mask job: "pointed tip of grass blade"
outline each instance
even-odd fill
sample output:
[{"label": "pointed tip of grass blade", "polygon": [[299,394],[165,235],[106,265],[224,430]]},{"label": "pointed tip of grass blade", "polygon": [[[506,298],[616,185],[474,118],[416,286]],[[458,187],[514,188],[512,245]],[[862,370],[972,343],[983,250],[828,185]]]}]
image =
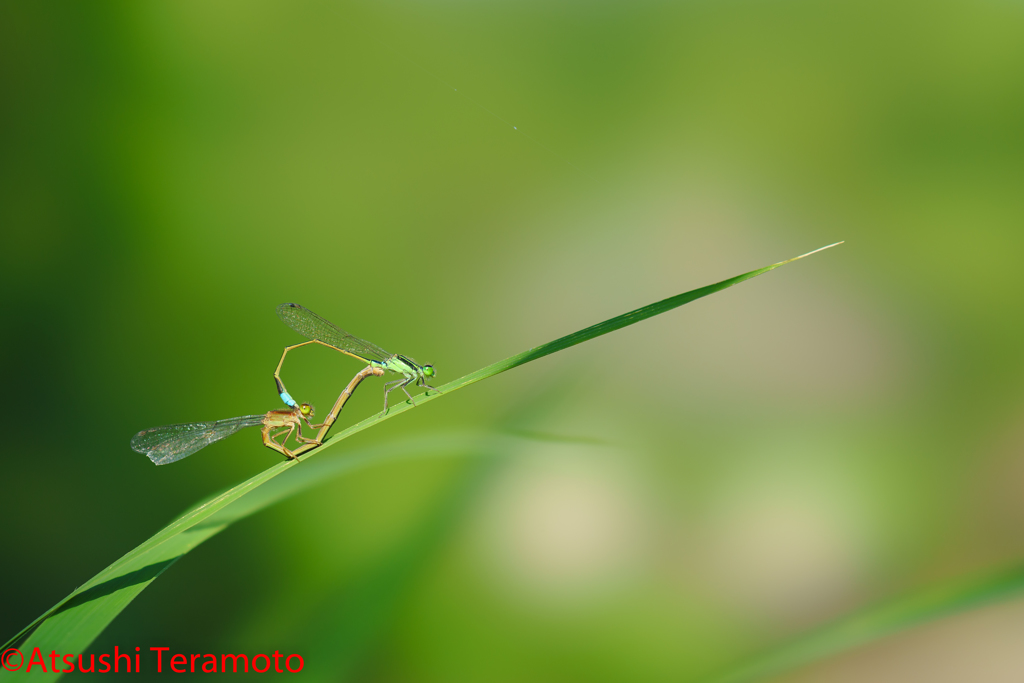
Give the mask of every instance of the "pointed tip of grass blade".
[{"label": "pointed tip of grass blade", "polygon": [[845,243],[845,239],[844,240],[825,246],[819,248],[801,255],[792,258],[782,262],[778,263],[773,266],[781,266],[820,252]]},{"label": "pointed tip of grass blade", "polygon": [[819,248],[801,255],[776,263],[770,265],[721,282],[710,287],[719,288],[723,285],[727,287],[752,278],[793,262],[839,245],[845,242],[844,240],[825,246]]}]

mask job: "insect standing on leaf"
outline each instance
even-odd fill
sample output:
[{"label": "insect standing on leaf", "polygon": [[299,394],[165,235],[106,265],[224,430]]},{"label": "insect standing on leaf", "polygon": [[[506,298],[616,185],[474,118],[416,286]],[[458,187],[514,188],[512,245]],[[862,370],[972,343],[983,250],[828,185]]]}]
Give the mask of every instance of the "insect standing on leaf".
[{"label": "insect standing on leaf", "polygon": [[314,343],[329,347],[360,360],[375,368],[401,375],[401,378],[385,383],[384,411],[387,411],[388,393],[400,387],[415,406],[415,402],[406,387],[413,384],[432,390],[437,390],[426,382],[436,375],[433,365],[421,365],[409,357],[399,354],[390,354],[378,346],[350,334],[312,311],[294,303],[284,303],[277,307],[277,313],[286,324],[310,341],[286,347],[274,375],[278,391],[283,401],[293,408],[296,404],[288,393],[280,377],[280,372],[287,354],[292,349]]},{"label": "insect standing on leaf", "polygon": [[[168,464],[182,459],[215,442],[225,438],[244,428],[262,425],[263,444],[281,453],[290,459],[297,459],[297,455],[283,445],[292,434],[303,444],[319,443],[314,439],[309,439],[302,434],[302,421],[314,431],[325,425],[312,425],[310,420],[314,415],[314,407],[304,402],[288,410],[273,410],[261,415],[251,415],[209,422],[179,424],[156,427],[138,432],[129,442],[133,450],[146,455],[157,465]],[[284,439],[277,440],[283,434]]]},{"label": "insect standing on leaf", "polygon": [[[130,442],[133,449],[146,455],[157,465],[167,464],[182,459],[215,442],[225,438],[243,428],[262,425],[262,436],[264,445],[283,454],[286,458],[297,461],[300,456],[320,446],[346,403],[363,379],[370,376],[381,376],[385,372],[378,367],[368,366],[357,373],[341,393],[323,423],[315,425],[310,422],[315,412],[313,406],[307,403],[297,404],[286,410],[273,410],[263,415],[251,415],[211,422],[176,424],[147,429],[137,433]],[[319,430],[314,438],[305,437],[302,433],[303,421],[310,429]],[[292,451],[284,445],[293,434],[300,445]]]}]

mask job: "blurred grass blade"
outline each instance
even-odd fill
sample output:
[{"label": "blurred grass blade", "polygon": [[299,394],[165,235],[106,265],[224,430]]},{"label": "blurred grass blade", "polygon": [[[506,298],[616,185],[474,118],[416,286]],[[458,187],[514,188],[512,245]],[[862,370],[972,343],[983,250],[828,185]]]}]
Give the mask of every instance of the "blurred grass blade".
[{"label": "blurred grass blade", "polygon": [[775,648],[713,678],[703,679],[702,683],[745,683],[770,679],[808,664],[816,662],[924,623],[1018,596],[1024,592],[1024,567],[1016,567],[1000,574],[966,582],[962,581],[931,589],[884,606],[867,610],[818,629],[792,642]]},{"label": "blurred grass blade", "polygon": [[[252,496],[242,499],[298,463],[294,461],[280,462],[246,481],[195,506],[162,530],[104,570],[19,632],[0,649],[6,649],[31,633],[23,648],[70,653],[82,652],[109,623],[152,581],[183,555],[233,522],[327,478],[371,461],[380,461],[399,453],[427,453],[434,441],[420,439],[401,448],[391,445],[314,466],[306,462],[325,448],[373,425],[402,413],[413,407],[409,401],[359,423],[328,439],[323,446],[305,457],[299,471]],[[618,316],[485,367],[417,398],[417,405],[532,361],[652,317],[836,245],[832,245],[710,285],[677,295]],[[60,675],[36,670],[18,679],[52,680]],[[0,682],[11,673],[0,670]],[[442,448],[450,452],[453,444]]]},{"label": "blurred grass blade", "polygon": [[[33,649],[37,647],[46,655],[54,650],[63,653],[85,652],[87,647],[126,606],[158,576],[182,556],[231,524],[295,494],[357,469],[398,459],[495,451],[505,449],[513,437],[466,432],[405,440],[354,452],[345,457],[305,464],[288,475],[254,491],[269,478],[264,472],[237,486],[195,506],[155,535],[98,574],[6,643],[0,650],[10,647],[38,625],[21,647],[27,661]],[[0,671],[0,681],[15,677],[20,681],[55,680],[60,674],[44,673],[37,667],[30,673]]]},{"label": "blurred grass blade", "polygon": [[479,499],[487,484],[506,461],[499,452],[497,457],[474,460],[454,483],[392,549],[354,580],[321,596],[304,621],[300,640],[308,651],[308,672],[312,677],[337,682],[365,679],[365,671],[379,651],[379,639],[401,608],[403,601],[439,550],[467,520],[467,513]]}]

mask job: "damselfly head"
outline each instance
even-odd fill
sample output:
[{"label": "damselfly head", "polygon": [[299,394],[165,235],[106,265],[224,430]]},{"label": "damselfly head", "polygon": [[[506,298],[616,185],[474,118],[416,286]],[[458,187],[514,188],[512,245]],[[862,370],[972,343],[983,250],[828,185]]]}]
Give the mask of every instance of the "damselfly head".
[{"label": "damselfly head", "polygon": [[435,370],[433,366],[428,364],[428,365],[423,366],[423,374],[427,377],[431,377],[435,376]]},{"label": "damselfly head", "polygon": [[304,403],[299,406],[299,410],[300,414],[304,417],[313,417],[315,412],[314,407],[310,404]]}]

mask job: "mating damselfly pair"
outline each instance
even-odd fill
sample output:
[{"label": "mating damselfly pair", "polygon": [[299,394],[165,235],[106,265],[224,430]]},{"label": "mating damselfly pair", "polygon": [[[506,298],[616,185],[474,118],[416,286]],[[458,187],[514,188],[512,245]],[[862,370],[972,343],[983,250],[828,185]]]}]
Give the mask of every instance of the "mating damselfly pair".
[{"label": "mating damselfly pair", "polygon": [[[225,438],[244,428],[261,426],[263,444],[292,460],[321,445],[345,404],[363,379],[389,372],[402,376],[385,384],[384,411],[388,409],[388,395],[395,389],[401,388],[415,406],[414,400],[406,387],[413,385],[436,391],[426,380],[436,375],[432,364],[420,365],[408,356],[388,353],[378,346],[354,336],[308,309],[292,302],[279,305],[276,312],[285,323],[308,340],[285,348],[274,374],[278,393],[289,409],[208,422],[168,425],[140,431],[131,440],[132,449],[146,455],[158,466],[180,460],[215,442]],[[317,425],[311,424],[316,410],[309,403],[297,403],[287,391],[279,375],[289,350],[315,343],[328,347],[367,363],[366,367],[357,373],[341,393],[324,422]],[[319,430],[314,438],[306,437],[302,431],[303,423],[312,430]],[[292,435],[300,445],[292,450],[285,445]]]}]

